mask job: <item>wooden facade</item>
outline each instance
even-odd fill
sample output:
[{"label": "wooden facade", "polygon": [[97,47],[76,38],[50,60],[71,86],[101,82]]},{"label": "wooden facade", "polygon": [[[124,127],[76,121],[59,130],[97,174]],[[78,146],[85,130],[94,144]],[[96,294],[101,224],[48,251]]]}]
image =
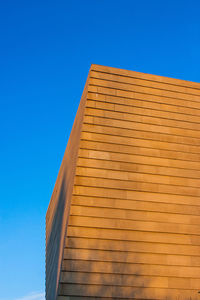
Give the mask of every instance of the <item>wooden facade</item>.
[{"label": "wooden facade", "polygon": [[117,299],[173,299],[196,300],[200,299],[200,143],[200,84],[186,81],[101,66],[92,65],[59,173],[47,213],[46,222],[46,300]]}]

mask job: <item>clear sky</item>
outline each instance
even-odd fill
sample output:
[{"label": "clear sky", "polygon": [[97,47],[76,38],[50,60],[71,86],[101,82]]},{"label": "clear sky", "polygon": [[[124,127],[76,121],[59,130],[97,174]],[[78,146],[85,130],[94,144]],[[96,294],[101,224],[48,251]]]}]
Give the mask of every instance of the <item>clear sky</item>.
[{"label": "clear sky", "polygon": [[29,1],[0,0],[0,7],[0,154],[0,260],[0,300],[43,300],[45,276],[45,215],[50,199],[79,102],[91,63],[99,64],[159,75],[200,82],[200,1],[169,0],[165,1],[133,0],[59,0],[55,1],[39,0]]}]

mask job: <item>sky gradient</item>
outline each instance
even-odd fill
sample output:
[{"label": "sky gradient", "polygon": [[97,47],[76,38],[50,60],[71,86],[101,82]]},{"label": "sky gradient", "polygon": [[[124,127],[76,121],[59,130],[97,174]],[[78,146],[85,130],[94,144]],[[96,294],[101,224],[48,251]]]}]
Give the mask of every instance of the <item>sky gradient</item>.
[{"label": "sky gradient", "polygon": [[105,0],[53,1],[49,0],[21,1],[6,0],[0,2],[0,135],[1,150],[0,163],[1,168],[0,177],[1,188],[0,205],[0,300],[44,300],[45,268],[45,216],[73,122],[90,66],[92,63],[170,77],[200,82],[200,1],[171,0],[165,1]]}]

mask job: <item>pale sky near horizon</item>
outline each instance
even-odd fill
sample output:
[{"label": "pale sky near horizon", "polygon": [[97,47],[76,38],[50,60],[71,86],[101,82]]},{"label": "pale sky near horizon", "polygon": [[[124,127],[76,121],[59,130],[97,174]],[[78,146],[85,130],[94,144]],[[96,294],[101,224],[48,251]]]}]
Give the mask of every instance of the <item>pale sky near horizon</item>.
[{"label": "pale sky near horizon", "polygon": [[1,151],[0,162],[1,171],[0,176],[1,189],[0,206],[0,300],[44,300],[45,268],[45,216],[70,132],[91,63],[99,64],[153,74],[200,82],[200,1],[170,0],[166,1],[152,0],[114,0],[56,0],[43,0],[27,1],[1,0],[0,5],[0,147]]}]

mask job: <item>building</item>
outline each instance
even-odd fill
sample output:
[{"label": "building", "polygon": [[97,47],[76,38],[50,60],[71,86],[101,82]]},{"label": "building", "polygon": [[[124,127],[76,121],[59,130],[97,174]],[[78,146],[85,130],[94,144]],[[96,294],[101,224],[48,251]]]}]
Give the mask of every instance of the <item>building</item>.
[{"label": "building", "polygon": [[61,166],[46,216],[46,300],[90,299],[200,299],[200,170],[200,84],[186,81],[101,66],[92,64],[71,134]]}]

